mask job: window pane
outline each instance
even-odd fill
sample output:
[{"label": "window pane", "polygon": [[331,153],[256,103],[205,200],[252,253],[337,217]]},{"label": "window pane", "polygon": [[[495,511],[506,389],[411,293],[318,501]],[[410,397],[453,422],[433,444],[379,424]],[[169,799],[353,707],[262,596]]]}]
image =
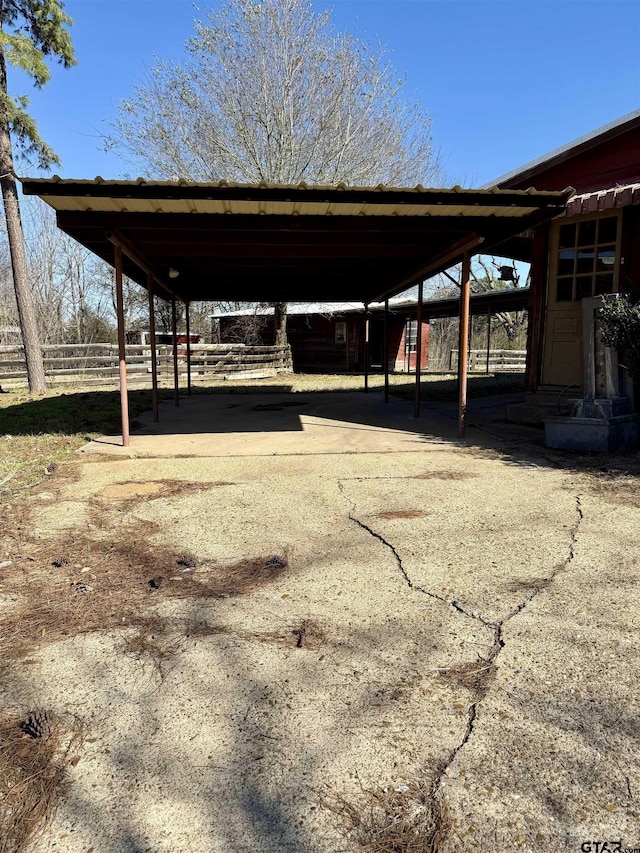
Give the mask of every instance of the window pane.
[{"label": "window pane", "polygon": [[615,265],[616,255],[614,246],[604,246],[598,248],[597,256],[596,271],[610,271],[612,272]]},{"label": "window pane", "polygon": [[584,274],[593,272],[595,251],[591,250],[579,250],[578,253],[577,269],[576,270],[577,274]]},{"label": "window pane", "polygon": [[569,224],[561,226],[559,234],[559,248],[571,248],[575,246],[575,242],[576,228],[575,224]]},{"label": "window pane", "polygon": [[557,294],[556,301],[572,301],[573,297],[573,278],[559,278],[557,281]]},{"label": "window pane", "polygon": [[617,234],[618,217],[607,217],[599,221],[598,241],[599,243],[610,242],[616,242]]},{"label": "window pane", "polygon": [[576,278],[576,298],[579,299],[592,296],[592,276],[581,276]]},{"label": "window pane", "polygon": [[608,294],[613,292],[613,275],[600,274],[596,276],[595,285],[595,294],[598,295]]},{"label": "window pane", "polygon": [[417,321],[410,321],[407,323],[406,340],[407,352],[415,352],[417,344]]},{"label": "window pane", "polygon": [[575,251],[566,249],[559,252],[558,267],[558,275],[572,275],[574,272],[574,263]]},{"label": "window pane", "polygon": [[578,238],[578,245],[585,246],[594,245],[596,241],[596,220],[588,220],[579,223]]}]

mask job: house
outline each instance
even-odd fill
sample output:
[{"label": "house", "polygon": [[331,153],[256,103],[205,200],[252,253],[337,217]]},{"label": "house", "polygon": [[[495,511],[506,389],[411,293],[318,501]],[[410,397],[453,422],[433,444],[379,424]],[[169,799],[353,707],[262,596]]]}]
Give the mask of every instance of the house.
[{"label": "house", "polygon": [[[369,342],[365,349],[365,305],[359,302],[329,303],[289,303],[287,314],[287,332],[292,354],[293,365],[296,372],[322,372],[343,373],[364,371],[366,357],[368,369],[382,371],[384,367],[384,303],[369,304]],[[389,368],[392,372],[408,372],[415,370],[418,332],[416,299],[399,298],[389,300],[389,312],[387,321]],[[212,318],[212,338],[222,343],[243,342],[267,345],[273,342],[273,307],[213,313]],[[425,321],[422,325],[422,351],[421,364],[426,366],[428,356],[429,324]]]},{"label": "house", "polygon": [[[581,397],[584,391],[583,299],[614,293],[628,293],[635,299],[640,298],[640,113],[639,109],[492,182],[500,189],[523,189],[534,186],[539,190],[552,190],[572,186],[577,192],[567,203],[563,214],[504,244],[500,250],[508,256],[532,263],[529,302],[528,361],[526,381],[527,397],[525,405],[510,410],[512,420],[539,421],[569,398]],[[636,393],[634,406],[638,410],[640,396]]]}]

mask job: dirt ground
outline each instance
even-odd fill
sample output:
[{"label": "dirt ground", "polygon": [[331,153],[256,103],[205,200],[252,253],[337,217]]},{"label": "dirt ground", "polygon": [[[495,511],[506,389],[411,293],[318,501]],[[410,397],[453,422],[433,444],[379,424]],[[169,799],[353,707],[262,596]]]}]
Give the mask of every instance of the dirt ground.
[{"label": "dirt ground", "polygon": [[[143,417],[128,452],[105,437],[6,508],[0,552],[0,704],[4,720],[25,721],[36,708],[59,738],[50,778],[52,820],[27,847],[33,853],[176,853],[335,853],[339,851],[580,851],[586,841],[620,842],[622,849],[640,847],[638,528],[640,503],[637,456],[614,460],[576,458],[545,452],[534,432],[515,432],[479,413],[464,442],[457,441],[448,407],[427,407],[416,424],[410,404],[396,399],[387,409],[360,393],[302,401],[274,396],[194,398],[175,411],[165,402],[160,426]],[[0,793],[0,822],[11,818],[7,785]],[[26,728],[19,741],[38,750],[42,741]],[[12,762],[0,730],[0,761]],[[30,784],[24,772],[19,787],[25,797]],[[6,838],[0,852],[20,849]]]}]

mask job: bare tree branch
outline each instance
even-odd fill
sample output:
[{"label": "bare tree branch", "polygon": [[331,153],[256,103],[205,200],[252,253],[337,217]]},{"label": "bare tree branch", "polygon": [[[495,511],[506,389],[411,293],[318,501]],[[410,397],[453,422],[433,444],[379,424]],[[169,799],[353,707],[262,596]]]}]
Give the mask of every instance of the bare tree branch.
[{"label": "bare tree branch", "polygon": [[403,98],[404,81],[399,79],[381,45],[371,48],[347,33],[335,33],[328,13],[315,14],[309,0],[228,0],[196,25],[196,33],[186,45],[187,57],[182,64],[159,61],[143,84],[135,88],[132,97],[122,102],[108,144],[118,146],[149,178],[257,182],[375,185],[379,183],[401,185],[430,184],[438,178],[439,164],[432,144],[430,120],[425,111]]}]

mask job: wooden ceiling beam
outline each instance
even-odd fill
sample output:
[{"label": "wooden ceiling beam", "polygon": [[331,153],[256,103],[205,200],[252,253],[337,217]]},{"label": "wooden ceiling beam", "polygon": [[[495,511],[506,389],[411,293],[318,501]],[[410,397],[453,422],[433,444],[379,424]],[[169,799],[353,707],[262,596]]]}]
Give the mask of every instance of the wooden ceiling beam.
[{"label": "wooden ceiling beam", "polygon": [[184,244],[169,242],[162,244],[152,244],[136,241],[136,245],[146,257],[159,259],[164,258],[209,259],[215,264],[218,260],[237,259],[240,264],[247,259],[292,260],[319,260],[326,259],[328,255],[337,260],[353,261],[383,259],[396,259],[400,260],[424,258],[429,243],[420,248],[415,245],[404,246],[366,245],[297,246],[267,245],[247,245],[240,247],[236,245]]}]

